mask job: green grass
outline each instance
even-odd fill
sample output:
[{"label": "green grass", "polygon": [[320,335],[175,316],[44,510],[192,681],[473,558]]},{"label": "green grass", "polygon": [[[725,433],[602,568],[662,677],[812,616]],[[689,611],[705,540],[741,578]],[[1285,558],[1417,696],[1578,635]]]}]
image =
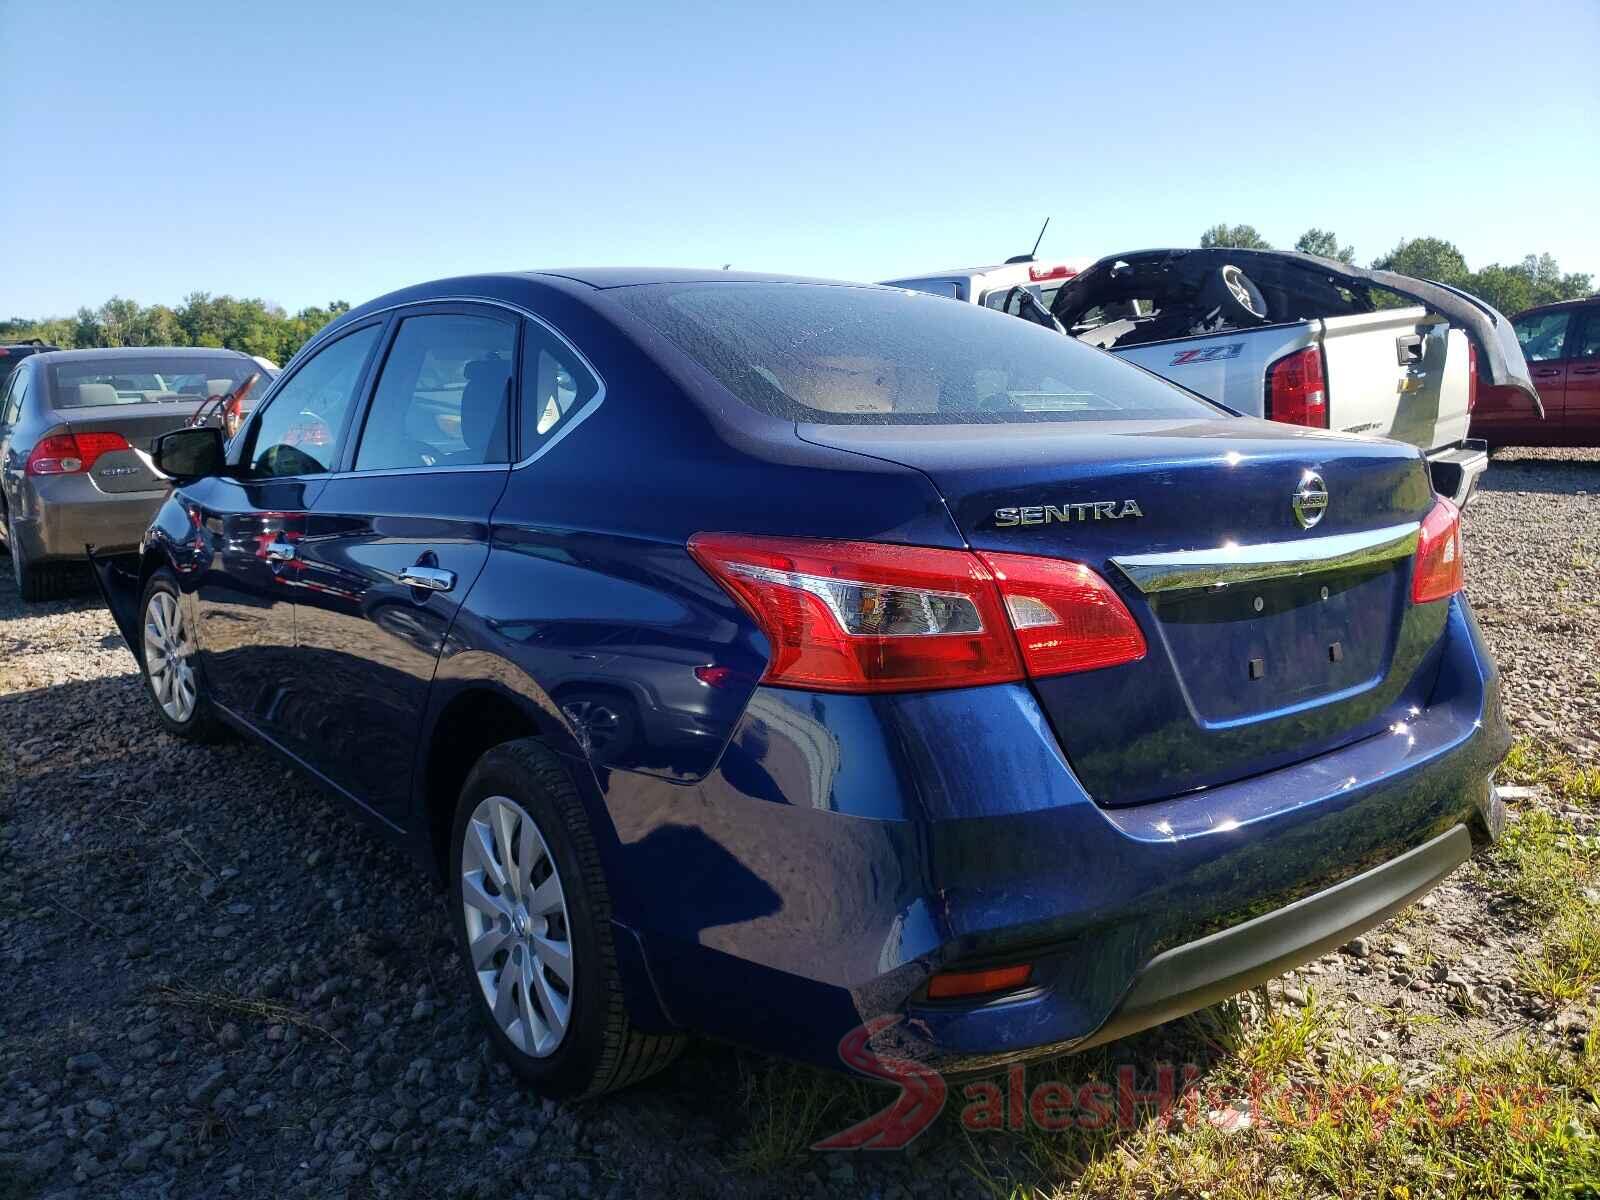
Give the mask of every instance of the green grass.
[{"label": "green grass", "polygon": [[[1451,1058],[1425,1085],[1409,1087],[1393,1069],[1342,1055],[1325,1070],[1290,1086],[1262,1091],[1249,1127],[1226,1130],[1205,1119],[1165,1127],[1153,1120],[1133,1130],[1091,1141],[1075,1130],[1062,1135],[1030,1134],[1022,1154],[1007,1168],[974,1136],[975,1172],[997,1198],[1201,1196],[1214,1200],[1364,1196],[1406,1198],[1600,1196],[1600,1113],[1594,1102],[1600,1087],[1600,1056],[1591,1042],[1580,1055],[1536,1050],[1519,1043],[1498,1052]],[[1233,1084],[1239,1095],[1249,1095],[1242,1059],[1221,1066],[1203,1085],[1208,1096]]]},{"label": "green grass", "polygon": [[1600,766],[1588,766],[1538,739],[1520,738],[1512,746],[1498,773],[1500,782],[1516,785],[1544,787],[1554,797],[1574,805],[1586,805],[1600,802]]},{"label": "green grass", "polygon": [[1570,824],[1544,808],[1533,808],[1508,825],[1502,841],[1495,847],[1492,861],[1508,869],[1502,888],[1540,916],[1550,918],[1576,906],[1588,906],[1582,892],[1592,887],[1600,874],[1600,851],[1592,841],[1577,834]]}]

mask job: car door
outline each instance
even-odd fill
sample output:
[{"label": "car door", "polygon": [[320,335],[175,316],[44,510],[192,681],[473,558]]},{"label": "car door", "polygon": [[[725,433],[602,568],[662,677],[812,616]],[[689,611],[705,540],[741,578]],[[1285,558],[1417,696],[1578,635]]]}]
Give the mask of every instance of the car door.
[{"label": "car door", "polygon": [[1583,307],[1576,315],[1567,357],[1562,438],[1567,444],[1589,446],[1600,445],[1600,306]]},{"label": "car door", "polygon": [[298,559],[297,659],[311,701],[303,754],[315,768],[381,815],[398,821],[409,803],[412,761],[436,664],[458,607],[488,560],[490,517],[507,483],[512,438],[510,397],[515,384],[519,319],[513,312],[485,305],[437,304],[404,309],[396,318],[344,471],[330,480],[311,506]]},{"label": "car door", "polygon": [[304,532],[306,514],[339,460],[360,393],[386,324],[382,319],[345,331],[313,352],[275,389],[245,433],[237,467],[230,475],[205,479],[185,489],[196,538],[206,549],[199,579],[193,588],[196,637],[205,678],[217,702],[280,744],[294,750],[299,694],[294,656],[294,610],[303,572],[295,549]]}]

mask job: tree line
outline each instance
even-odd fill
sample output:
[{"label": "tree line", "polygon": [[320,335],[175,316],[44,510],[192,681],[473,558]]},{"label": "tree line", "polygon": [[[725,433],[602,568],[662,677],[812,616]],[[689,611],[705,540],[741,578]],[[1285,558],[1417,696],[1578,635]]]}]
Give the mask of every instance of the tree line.
[{"label": "tree line", "polygon": [[63,349],[134,346],[185,346],[224,347],[271,359],[280,365],[327,323],[351,309],[348,301],[333,301],[324,307],[306,307],[291,315],[282,308],[259,299],[194,292],[176,307],[141,304],[116,296],[96,308],[80,307],[74,316],[41,319],[17,318],[0,322],[0,342],[38,339]]},{"label": "tree line", "polygon": [[[1585,273],[1562,273],[1555,258],[1548,253],[1525,256],[1520,263],[1509,265],[1496,263],[1471,271],[1461,251],[1450,241],[1431,237],[1402,239],[1393,249],[1371,261],[1370,267],[1451,285],[1483,299],[1504,314],[1511,315],[1538,305],[1587,296],[1593,291],[1592,275]],[[1218,224],[1203,232],[1200,241],[1201,248],[1232,247],[1251,249],[1274,249],[1253,226]],[[1335,233],[1312,227],[1295,242],[1294,249],[1355,265],[1356,255],[1353,246],[1341,245]]]},{"label": "tree line", "polygon": [[[38,319],[18,317],[0,322],[0,342],[38,338],[61,348],[173,345],[224,347],[269,358],[281,364],[327,323],[350,309],[346,301],[333,301],[324,307],[306,307],[293,314],[264,300],[194,292],[176,307],[142,304],[116,296],[96,308],[80,307],[74,316]],[[1370,266],[1454,286],[1479,296],[1508,316],[1542,303],[1587,296],[1593,290],[1591,274],[1562,272],[1551,254],[1527,255],[1519,264],[1494,264],[1472,271],[1458,248],[1444,239],[1422,237],[1402,240],[1391,251],[1373,260]],[[1216,225],[1201,234],[1200,247],[1274,248],[1252,225]],[[1356,252],[1330,231],[1312,227],[1296,240],[1294,249],[1354,264]]]}]

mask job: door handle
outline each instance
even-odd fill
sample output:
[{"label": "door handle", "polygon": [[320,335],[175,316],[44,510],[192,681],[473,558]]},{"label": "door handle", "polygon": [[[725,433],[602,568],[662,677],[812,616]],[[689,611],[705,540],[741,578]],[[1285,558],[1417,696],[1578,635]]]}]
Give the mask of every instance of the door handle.
[{"label": "door handle", "polygon": [[1538,378],[1552,378],[1557,377],[1561,373],[1559,369],[1550,369],[1539,369],[1532,372],[1533,377]]},{"label": "door handle", "polygon": [[1423,359],[1422,337],[1419,333],[1397,336],[1396,343],[1398,365],[1405,366],[1419,362]]},{"label": "door handle", "polygon": [[292,560],[296,558],[296,550],[292,544],[282,541],[275,541],[267,545],[264,549],[264,557],[270,562],[283,562]]},{"label": "door handle", "polygon": [[1582,368],[1571,368],[1569,373],[1577,375],[1592,375],[1600,373],[1600,367],[1584,367]]},{"label": "door handle", "polygon": [[444,569],[426,566],[415,565],[404,569],[399,574],[400,582],[414,588],[431,591],[449,591],[455,586],[456,576],[454,572]]}]

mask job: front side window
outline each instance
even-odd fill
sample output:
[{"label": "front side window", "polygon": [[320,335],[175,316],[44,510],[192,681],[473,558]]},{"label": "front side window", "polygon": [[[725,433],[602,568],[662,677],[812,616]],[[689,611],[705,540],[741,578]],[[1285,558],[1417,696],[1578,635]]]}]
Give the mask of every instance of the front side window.
[{"label": "front side window", "polygon": [[600,384],[577,357],[575,353],[538,322],[530,321],[526,323],[523,347],[519,458],[527,458],[550,440],[567,419],[597,394]]},{"label": "front side window", "polygon": [[355,463],[356,470],[371,470],[506,463],[509,449],[508,398],[516,348],[516,325],[491,317],[451,314],[424,314],[403,319],[384,363],[366,419]]},{"label": "front side window", "polygon": [[1569,314],[1563,310],[1518,318],[1512,322],[1525,357],[1530,363],[1558,360],[1564,357],[1567,328],[1569,323]]},{"label": "front side window", "polygon": [[374,324],[347,335],[322,348],[303,365],[272,398],[257,423],[251,439],[248,473],[257,478],[317,474],[331,470],[339,455],[344,422],[358,389],[366,362],[382,327]]},{"label": "front side window", "polygon": [[619,300],[695,359],[741,401],[765,413],[794,421],[833,424],[961,424],[1218,417],[1221,411],[1189,393],[1059,333],[971,304],[953,304],[903,291],[852,286],[717,282],[645,285],[614,289]]}]

